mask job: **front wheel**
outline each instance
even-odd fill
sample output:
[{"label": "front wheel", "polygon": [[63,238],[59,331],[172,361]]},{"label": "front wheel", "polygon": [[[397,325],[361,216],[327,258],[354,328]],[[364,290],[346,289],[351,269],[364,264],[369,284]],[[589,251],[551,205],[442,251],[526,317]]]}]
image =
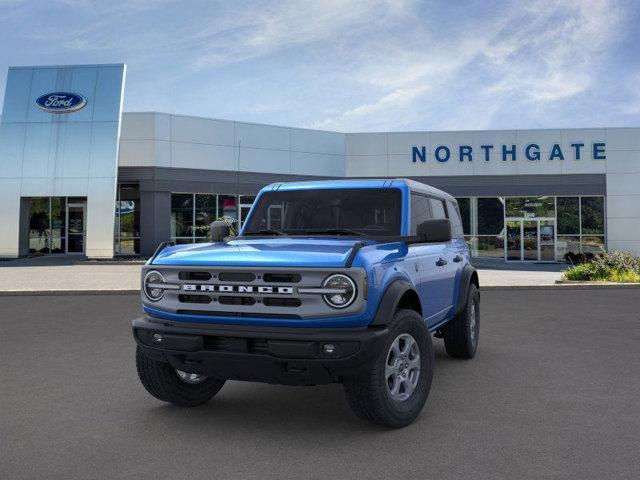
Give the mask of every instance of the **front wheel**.
[{"label": "front wheel", "polygon": [[358,375],[344,379],[345,394],[351,407],[357,415],[369,421],[386,427],[397,428],[405,426],[414,421],[421,411],[427,399],[432,381],[434,358],[431,337],[421,316],[413,310],[400,310],[394,315],[393,327],[377,358]]},{"label": "front wheel", "polygon": [[139,379],[149,393],[160,400],[180,406],[197,406],[205,403],[215,396],[225,383],[224,379],[211,378],[204,375],[174,369],[170,364],[149,358],[137,346],[136,355],[136,363]]}]

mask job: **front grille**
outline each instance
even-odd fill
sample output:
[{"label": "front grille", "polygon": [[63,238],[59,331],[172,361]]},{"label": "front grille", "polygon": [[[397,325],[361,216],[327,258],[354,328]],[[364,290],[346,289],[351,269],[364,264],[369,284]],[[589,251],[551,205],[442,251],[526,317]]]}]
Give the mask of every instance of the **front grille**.
[{"label": "front grille", "polygon": [[273,297],[263,298],[263,303],[265,306],[282,307],[297,307],[301,306],[302,302],[299,298],[287,298]]},{"label": "front grille", "polygon": [[211,279],[213,275],[209,272],[203,271],[184,271],[179,273],[179,279],[189,281],[207,281]]},{"label": "front grille", "polygon": [[301,275],[296,273],[265,273],[263,276],[263,281],[269,283],[297,283],[301,281]]},{"label": "front grille", "polygon": [[256,278],[255,274],[247,272],[222,272],[217,276],[221,282],[253,282]]},{"label": "front grille", "polygon": [[247,306],[254,305],[257,301],[251,297],[227,296],[218,296],[218,302],[223,305],[249,305]]},{"label": "front grille", "polygon": [[185,303],[206,304],[211,303],[213,299],[207,295],[188,295],[182,294],[178,296],[180,303]]},{"label": "front grille", "polygon": [[357,286],[364,280],[364,270],[358,269],[285,268],[271,267],[250,269],[237,267],[184,265],[175,267],[167,266],[158,268],[171,288],[166,289],[163,299],[155,305],[165,311],[181,314],[235,318],[246,318],[303,319],[352,314],[362,310],[364,303],[359,299],[351,306],[344,310],[338,311],[328,306],[321,295],[300,289],[321,287],[328,275],[343,271],[352,277]]}]

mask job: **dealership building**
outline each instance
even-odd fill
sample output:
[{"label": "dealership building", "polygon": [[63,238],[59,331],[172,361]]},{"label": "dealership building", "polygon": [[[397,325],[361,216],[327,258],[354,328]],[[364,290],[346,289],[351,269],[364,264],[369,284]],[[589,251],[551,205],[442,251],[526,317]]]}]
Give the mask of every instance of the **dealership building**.
[{"label": "dealership building", "polygon": [[243,221],[259,189],[270,183],[327,178],[410,178],[447,191],[458,199],[466,237],[474,256],[503,258],[508,261],[559,261],[569,252],[595,252],[617,249],[640,254],[640,128],[609,128],[476,131],[343,133],[153,112],[122,112],[126,67],[121,64],[103,65],[12,67],[8,73],[0,127],[0,258],[42,254],[83,254],[91,258],[152,254],[159,242],[189,243],[206,241],[209,224],[223,215]]}]

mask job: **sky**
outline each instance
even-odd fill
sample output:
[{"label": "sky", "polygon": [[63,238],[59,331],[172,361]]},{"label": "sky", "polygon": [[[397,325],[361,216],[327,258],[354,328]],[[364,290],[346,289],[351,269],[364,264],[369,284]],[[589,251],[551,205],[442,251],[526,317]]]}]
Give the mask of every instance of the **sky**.
[{"label": "sky", "polygon": [[346,132],[378,131],[455,130],[640,126],[640,3],[636,0],[421,1],[403,0],[229,1],[105,0],[0,0],[0,99],[3,95],[8,66],[98,63],[127,63],[125,111],[154,111]]}]

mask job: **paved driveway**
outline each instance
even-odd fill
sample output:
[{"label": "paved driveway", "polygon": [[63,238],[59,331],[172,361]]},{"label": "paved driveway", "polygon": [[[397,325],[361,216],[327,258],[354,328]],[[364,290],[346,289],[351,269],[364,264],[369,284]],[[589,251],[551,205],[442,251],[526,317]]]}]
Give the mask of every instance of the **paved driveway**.
[{"label": "paved driveway", "polygon": [[0,297],[0,479],[233,479],[388,479],[511,479],[572,478],[581,479],[638,478],[640,441],[640,301],[637,290],[523,291],[494,290],[483,293],[482,324],[479,355],[472,362],[447,359],[440,341],[436,341],[436,370],[430,399],[416,423],[402,430],[389,431],[364,423],[350,413],[339,385],[316,387],[286,387],[229,382],[211,404],[195,409],[180,409],[157,402],[140,387],[135,373],[128,321],[139,313],[137,296]]}]

